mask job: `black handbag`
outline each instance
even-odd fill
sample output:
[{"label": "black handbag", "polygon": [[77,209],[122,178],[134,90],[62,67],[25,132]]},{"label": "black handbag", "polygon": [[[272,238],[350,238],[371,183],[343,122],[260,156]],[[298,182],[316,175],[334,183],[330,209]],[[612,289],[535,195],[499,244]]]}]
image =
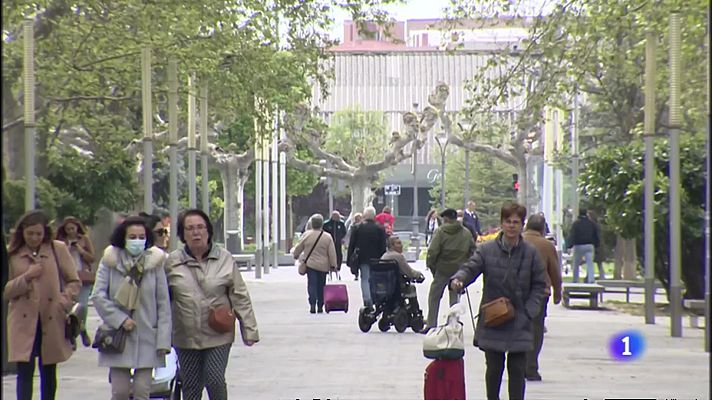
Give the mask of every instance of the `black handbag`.
[{"label": "black handbag", "polygon": [[92,347],[97,349],[100,353],[109,354],[121,354],[124,350],[128,333],[123,328],[113,329],[106,325],[102,325],[97,329]]}]

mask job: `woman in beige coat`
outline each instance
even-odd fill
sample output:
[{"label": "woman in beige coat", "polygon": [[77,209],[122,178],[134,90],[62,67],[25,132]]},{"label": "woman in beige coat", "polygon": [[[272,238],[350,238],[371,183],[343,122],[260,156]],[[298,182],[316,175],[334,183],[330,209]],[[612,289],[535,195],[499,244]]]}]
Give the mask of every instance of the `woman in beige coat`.
[{"label": "woman in beige coat", "polygon": [[247,347],[259,341],[257,324],[249,293],[237,265],[233,261],[231,253],[212,243],[213,228],[208,216],[202,210],[190,209],[180,215],[177,226],[177,235],[186,247],[170,253],[167,263],[167,273],[171,302],[173,329],[172,342],[178,356],[182,379],[183,399],[188,400],[200,400],[205,387],[211,400],[227,400],[228,396],[225,375],[230,350],[235,339],[234,322],[229,332],[219,332],[213,329],[209,322],[210,308],[229,305],[239,321],[242,340]]},{"label": "woman in beige coat", "polygon": [[311,224],[311,229],[306,231],[301,237],[299,242],[292,251],[292,255],[301,262],[306,264],[307,270],[309,305],[310,303],[310,313],[323,313],[324,297],[323,292],[326,280],[326,274],[331,270],[336,270],[337,260],[333,241],[331,235],[323,230],[323,216],[319,214],[315,214],[310,218]]},{"label": "woman in beige coat", "polygon": [[18,400],[32,400],[35,358],[39,357],[41,384],[41,400],[51,400],[55,398],[57,384],[56,365],[70,358],[73,352],[72,345],[65,335],[65,320],[68,312],[74,304],[80,289],[80,283],[74,263],[66,246],[63,242],[53,240],[48,218],[42,210],[34,210],[24,215],[18,222],[8,247],[9,265],[9,279],[4,289],[3,297],[9,304],[7,320],[8,350],[8,362],[17,362],[17,377],[16,392]]}]

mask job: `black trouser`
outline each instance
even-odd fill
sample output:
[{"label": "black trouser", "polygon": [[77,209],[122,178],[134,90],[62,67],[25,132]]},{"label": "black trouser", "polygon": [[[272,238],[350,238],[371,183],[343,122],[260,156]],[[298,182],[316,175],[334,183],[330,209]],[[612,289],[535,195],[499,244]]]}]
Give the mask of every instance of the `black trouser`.
[{"label": "black trouser", "polygon": [[544,328],[547,306],[549,298],[547,295],[542,302],[543,303],[539,313],[532,321],[532,329],[534,340],[534,349],[527,353],[527,358],[525,376],[530,377],[538,375],[538,358],[543,344],[544,332],[543,333]]},{"label": "black trouser", "polygon": [[40,383],[41,395],[41,400],[55,400],[57,384],[56,369],[56,364],[42,365],[41,348],[42,331],[40,321],[38,320],[33,348],[29,362],[17,362],[17,369],[16,392],[17,400],[32,400],[33,396],[33,380],[35,368],[35,359],[39,357],[41,385]]},{"label": "black trouser", "polygon": [[309,300],[309,304],[313,306],[318,305],[319,307],[323,307],[324,301],[324,288],[326,281],[326,277],[327,273],[320,271],[307,267],[308,291]]},{"label": "black trouser", "polygon": [[[525,376],[526,352],[509,352],[506,357],[507,361],[508,383],[509,400],[523,400],[525,391]],[[505,353],[494,351],[485,351],[486,365],[486,391],[488,400],[499,400],[499,393],[504,369]]]},{"label": "black trouser", "polygon": [[337,261],[337,266],[336,264],[337,271],[340,271],[343,260],[343,256],[342,247],[340,243],[336,244],[335,245],[335,249]]}]

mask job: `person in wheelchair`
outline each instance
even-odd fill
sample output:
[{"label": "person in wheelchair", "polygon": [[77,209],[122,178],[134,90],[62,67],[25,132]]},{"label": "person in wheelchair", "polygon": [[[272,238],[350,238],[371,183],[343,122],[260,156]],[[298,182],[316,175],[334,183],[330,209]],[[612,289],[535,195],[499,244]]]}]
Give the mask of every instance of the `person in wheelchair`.
[{"label": "person in wheelchair", "polygon": [[373,312],[363,309],[359,316],[359,326],[363,332],[367,332],[380,314],[379,329],[384,332],[388,330],[391,325],[395,325],[397,331],[402,332],[410,326],[415,332],[419,332],[424,325],[423,316],[417,300],[417,294],[412,282],[424,282],[424,275],[410,267],[402,253],[403,247],[401,240],[395,236],[390,236],[387,242],[388,251],[379,259],[371,260],[371,268],[373,272],[370,280],[371,292],[375,308]]}]

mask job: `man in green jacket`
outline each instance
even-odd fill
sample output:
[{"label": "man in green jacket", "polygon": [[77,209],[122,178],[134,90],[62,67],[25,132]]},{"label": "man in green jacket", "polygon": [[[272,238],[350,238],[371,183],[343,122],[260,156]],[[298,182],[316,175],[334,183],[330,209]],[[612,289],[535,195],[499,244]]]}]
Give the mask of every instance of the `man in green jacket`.
[{"label": "man in green jacket", "polygon": [[[436,230],[428,248],[426,264],[433,274],[434,278],[429,290],[427,324],[421,333],[427,333],[428,330],[437,325],[440,301],[443,295],[444,289],[448,286],[451,276],[457,272],[459,268],[475,252],[475,243],[472,235],[457,219],[457,212],[453,209],[446,209],[440,215],[443,220],[443,225]],[[459,302],[459,294],[455,291],[449,290],[450,307]]]}]

